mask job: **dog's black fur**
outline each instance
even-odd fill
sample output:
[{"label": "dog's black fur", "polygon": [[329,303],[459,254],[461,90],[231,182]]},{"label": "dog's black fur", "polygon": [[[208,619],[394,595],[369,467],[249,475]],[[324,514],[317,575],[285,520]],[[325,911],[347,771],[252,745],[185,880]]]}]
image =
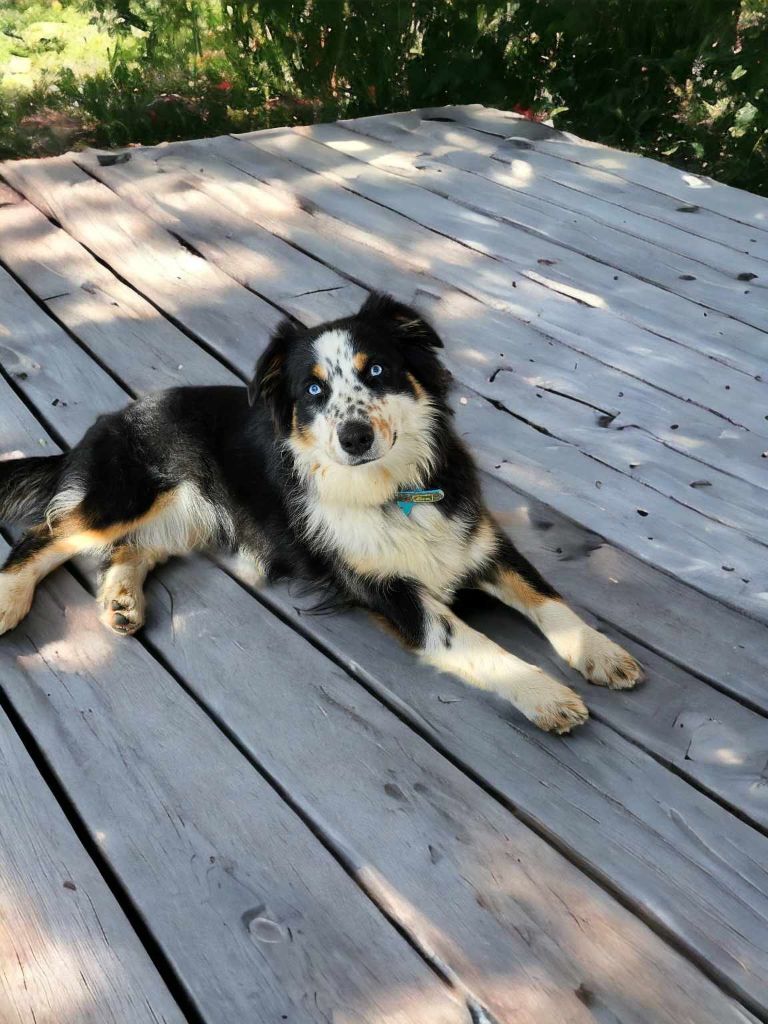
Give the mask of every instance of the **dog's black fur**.
[{"label": "dog's black fur", "polygon": [[[71,452],[48,459],[32,458],[0,463],[0,519],[29,519],[33,525],[11,552],[0,578],[17,610],[0,617],[0,633],[22,616],[38,578],[76,551],[91,548],[102,552],[106,585],[102,595],[106,623],[118,633],[134,632],[143,622],[142,583],[147,570],[170,554],[211,547],[241,552],[268,580],[289,574],[332,585],[341,595],[385,617],[405,642],[432,662],[482,686],[505,687],[478,679],[475,664],[491,655],[463,623],[462,652],[451,655],[458,627],[448,608],[460,587],[483,587],[537,620],[536,607],[564,607],[557,594],[497,527],[485,508],[474,462],[456,433],[448,403],[449,376],[437,357],[442,344],[432,327],[414,310],[382,295],[372,295],[356,315],[307,330],[285,320],[260,359],[250,387],[184,387],[150,395],[113,414],[100,417]],[[577,696],[549,679],[554,691],[532,709],[510,692],[510,699],[542,727],[565,731],[587,716]],[[395,500],[398,488],[441,488],[445,499],[406,518]],[[601,670],[608,685],[630,685],[641,670],[617,647]],[[439,552],[418,547],[419,531],[430,529],[425,545],[445,544],[445,569]],[[380,542],[390,536],[394,547],[403,542],[402,562]],[[582,672],[595,676],[589,657],[582,657]],[[371,438],[371,448],[357,452]]]}]

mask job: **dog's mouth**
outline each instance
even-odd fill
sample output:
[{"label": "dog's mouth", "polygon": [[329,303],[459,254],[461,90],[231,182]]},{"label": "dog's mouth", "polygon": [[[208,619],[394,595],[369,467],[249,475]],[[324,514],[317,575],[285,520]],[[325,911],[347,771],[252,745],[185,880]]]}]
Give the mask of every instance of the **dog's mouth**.
[{"label": "dog's mouth", "polygon": [[381,460],[394,448],[398,438],[398,434],[395,430],[392,436],[392,440],[389,448],[385,451],[369,451],[357,456],[353,455],[347,455],[346,461],[342,464],[353,468],[372,464]]},{"label": "dog's mouth", "polygon": [[349,457],[347,464],[352,467],[356,467],[366,465],[368,465],[380,460],[381,456],[379,455],[362,455],[364,456],[353,457]]}]

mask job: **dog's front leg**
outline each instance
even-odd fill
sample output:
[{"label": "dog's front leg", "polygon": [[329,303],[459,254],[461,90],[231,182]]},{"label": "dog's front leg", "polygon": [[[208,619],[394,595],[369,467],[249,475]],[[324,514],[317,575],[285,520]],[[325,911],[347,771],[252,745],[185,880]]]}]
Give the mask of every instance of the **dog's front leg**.
[{"label": "dog's front leg", "polygon": [[507,538],[502,536],[494,562],[486,571],[478,586],[523,614],[536,624],[558,654],[590,682],[616,689],[630,689],[643,678],[643,670],[636,660],[620,646],[587,624],[572,610],[529,562],[518,552]]},{"label": "dog's front leg", "polygon": [[497,693],[507,699],[527,718],[544,730],[565,733],[587,720],[588,712],[581,698],[574,692],[545,674],[542,670],[516,657],[459,619],[451,609],[427,593],[416,583],[403,579],[391,580],[370,587],[366,602],[371,610],[384,617],[406,644],[426,662],[442,671],[451,673],[470,685]]}]

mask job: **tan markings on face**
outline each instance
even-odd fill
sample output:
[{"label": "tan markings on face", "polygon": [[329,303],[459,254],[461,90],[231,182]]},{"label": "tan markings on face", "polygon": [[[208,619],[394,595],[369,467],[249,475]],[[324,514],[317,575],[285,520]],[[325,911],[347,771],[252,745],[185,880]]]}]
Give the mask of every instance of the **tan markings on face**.
[{"label": "tan markings on face", "polygon": [[423,388],[413,374],[407,371],[406,376],[418,400],[422,400],[427,396]]},{"label": "tan markings on face", "polygon": [[316,443],[311,431],[298,423],[296,407],[294,407],[292,419],[292,427],[290,437],[290,441],[295,448],[301,450],[306,453],[310,453],[314,450]]},{"label": "tan markings on face", "polygon": [[393,435],[391,425],[388,419],[383,416],[371,414],[369,418],[372,426],[384,440],[388,446],[392,444],[392,439]]},{"label": "tan markings on face", "polygon": [[326,381],[328,377],[328,373],[326,367],[320,363],[316,363],[312,368],[311,374],[320,380]]},{"label": "tan markings on face", "polygon": [[358,352],[353,355],[352,362],[356,370],[360,373],[362,373],[366,366],[368,361],[368,356],[364,353]]}]

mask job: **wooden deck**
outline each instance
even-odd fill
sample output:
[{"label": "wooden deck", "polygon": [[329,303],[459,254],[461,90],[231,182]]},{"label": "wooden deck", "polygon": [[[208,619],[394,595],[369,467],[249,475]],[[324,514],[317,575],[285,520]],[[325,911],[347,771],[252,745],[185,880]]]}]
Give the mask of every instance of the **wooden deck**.
[{"label": "wooden deck", "polygon": [[605,693],[562,669],[536,632],[505,610],[489,607],[472,614],[486,631],[587,694],[593,720],[569,739],[544,736],[496,701],[417,665],[362,614],[309,617],[290,586],[254,592],[215,559],[169,564],[150,583],[150,623],[137,639],[115,639],[98,624],[88,566],[59,570],[40,590],[31,617],[0,641],[0,1023],[5,1024],[315,1024],[685,1024],[725,1024],[768,1019],[768,201],[496,111],[473,105],[133,150],[128,161],[102,166],[91,152],[0,166],[0,454],[53,452],[74,443],[95,416],[153,388],[245,380],[270,330],[286,313],[307,324],[355,310],[369,286],[388,290],[428,312],[445,338],[460,430],[479,457],[490,502],[529,556],[577,606],[646,664],[649,681],[635,693]]}]

